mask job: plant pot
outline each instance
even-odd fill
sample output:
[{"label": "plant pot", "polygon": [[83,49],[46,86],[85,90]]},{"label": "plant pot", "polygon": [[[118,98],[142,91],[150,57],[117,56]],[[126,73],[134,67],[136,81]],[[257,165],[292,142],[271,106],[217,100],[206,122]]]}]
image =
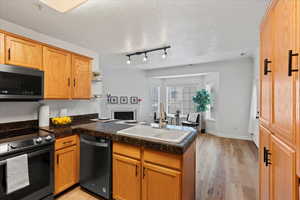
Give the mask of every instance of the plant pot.
[{"label": "plant pot", "polygon": [[206,131],[206,125],[205,116],[205,112],[201,112],[200,115],[200,123],[198,128],[200,132],[201,133],[205,133]]}]

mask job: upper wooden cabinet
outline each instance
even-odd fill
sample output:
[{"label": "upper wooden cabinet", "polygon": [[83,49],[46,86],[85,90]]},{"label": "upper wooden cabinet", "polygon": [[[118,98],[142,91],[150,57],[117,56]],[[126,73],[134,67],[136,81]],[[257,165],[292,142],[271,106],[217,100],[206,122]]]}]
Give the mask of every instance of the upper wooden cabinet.
[{"label": "upper wooden cabinet", "polygon": [[67,52],[47,47],[43,47],[43,69],[45,72],[45,99],[71,99],[71,54]]},{"label": "upper wooden cabinet", "polygon": [[272,67],[274,63],[273,58],[273,20],[269,20],[272,18],[272,14],[270,14],[267,21],[266,19],[262,27],[260,37],[260,55],[261,53],[260,60],[260,119],[261,123],[263,123],[265,127],[269,127],[271,120],[271,114],[272,106],[271,108],[272,100]]},{"label": "upper wooden cabinet", "polygon": [[4,51],[5,53],[4,45],[5,47],[4,42],[5,42],[4,38],[4,34],[0,32],[0,64],[4,64],[5,62],[5,56]]},{"label": "upper wooden cabinet", "polygon": [[92,74],[91,65],[91,60],[85,57],[80,56],[72,54],[72,59],[72,98],[75,99],[90,99],[91,97],[91,78]]},{"label": "upper wooden cabinet", "polygon": [[42,47],[40,44],[33,42],[25,40],[10,36],[6,35],[6,48],[5,59],[5,63],[8,64],[31,68],[40,69],[42,68]]},{"label": "upper wooden cabinet", "polygon": [[295,146],[296,140],[295,126],[296,110],[296,92],[295,88],[296,84],[295,80],[299,73],[293,70],[298,69],[296,60],[298,51],[296,48],[296,31],[297,29],[295,21],[296,15],[296,0],[277,0],[274,4],[272,11],[273,19],[267,19],[273,21],[275,29],[274,30],[274,55],[272,67],[272,73],[273,77],[272,81],[273,93],[272,109],[273,107],[271,129],[278,137],[291,146]]}]

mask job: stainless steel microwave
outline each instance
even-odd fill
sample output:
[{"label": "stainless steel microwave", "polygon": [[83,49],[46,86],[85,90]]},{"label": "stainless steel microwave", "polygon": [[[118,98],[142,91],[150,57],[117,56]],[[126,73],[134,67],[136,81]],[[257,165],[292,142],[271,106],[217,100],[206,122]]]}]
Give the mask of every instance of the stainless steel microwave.
[{"label": "stainless steel microwave", "polygon": [[0,101],[37,101],[43,99],[44,93],[44,72],[39,70],[29,68],[7,65],[0,64]]}]

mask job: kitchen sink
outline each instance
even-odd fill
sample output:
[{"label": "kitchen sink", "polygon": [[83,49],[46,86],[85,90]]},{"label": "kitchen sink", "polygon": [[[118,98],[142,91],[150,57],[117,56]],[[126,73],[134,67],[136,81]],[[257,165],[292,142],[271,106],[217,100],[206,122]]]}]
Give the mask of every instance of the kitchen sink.
[{"label": "kitchen sink", "polygon": [[152,128],[151,126],[143,125],[137,125],[132,127],[118,131],[117,134],[133,137],[135,137],[145,139],[165,142],[172,143],[180,143],[191,133],[191,129],[177,128],[176,129],[170,128],[165,128],[161,129],[157,128]]}]

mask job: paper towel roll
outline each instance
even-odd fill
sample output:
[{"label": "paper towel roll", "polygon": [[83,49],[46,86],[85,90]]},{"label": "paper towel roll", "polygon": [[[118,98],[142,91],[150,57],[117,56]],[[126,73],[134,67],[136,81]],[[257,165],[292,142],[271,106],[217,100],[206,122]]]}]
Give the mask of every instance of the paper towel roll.
[{"label": "paper towel roll", "polygon": [[50,110],[49,105],[41,105],[39,108],[39,127],[44,127],[49,126],[49,120]]}]

